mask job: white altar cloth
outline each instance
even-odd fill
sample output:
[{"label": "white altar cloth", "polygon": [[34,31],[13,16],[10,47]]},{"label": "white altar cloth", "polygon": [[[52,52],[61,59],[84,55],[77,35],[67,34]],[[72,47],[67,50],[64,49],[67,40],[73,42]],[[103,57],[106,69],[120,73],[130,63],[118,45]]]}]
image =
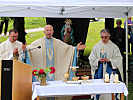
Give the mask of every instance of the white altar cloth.
[{"label": "white altar cloth", "polygon": [[124,93],[125,97],[126,96],[128,95],[128,91],[125,84],[121,82],[119,83],[103,83],[105,82],[101,79],[96,79],[92,80],[93,82],[93,83],[77,84],[68,84],[64,82],[60,81],[47,81],[48,85],[46,86],[42,86],[38,85],[37,86],[38,82],[34,82],[33,85],[33,89],[32,100],[34,100],[37,96],[44,97],[61,96],[69,96],[82,95],[95,94],[112,93]]}]

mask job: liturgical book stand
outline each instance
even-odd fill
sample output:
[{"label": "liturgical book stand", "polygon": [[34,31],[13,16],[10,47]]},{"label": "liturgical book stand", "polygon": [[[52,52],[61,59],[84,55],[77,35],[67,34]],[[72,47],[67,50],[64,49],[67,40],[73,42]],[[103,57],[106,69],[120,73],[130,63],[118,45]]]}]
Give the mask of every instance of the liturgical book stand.
[{"label": "liturgical book stand", "polygon": [[15,60],[0,60],[0,67],[1,65],[0,70],[0,100],[31,100],[32,96],[32,66]]}]

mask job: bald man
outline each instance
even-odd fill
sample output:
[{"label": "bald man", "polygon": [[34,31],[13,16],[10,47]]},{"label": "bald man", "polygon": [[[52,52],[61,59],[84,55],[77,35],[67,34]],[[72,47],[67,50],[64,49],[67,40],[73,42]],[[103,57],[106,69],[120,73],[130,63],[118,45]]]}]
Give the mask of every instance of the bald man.
[{"label": "bald man", "polygon": [[[74,56],[75,50],[82,50],[87,46],[85,45],[80,45],[83,43],[81,42],[76,46],[78,47],[74,47],[65,43],[60,40],[53,38],[52,36],[54,32],[53,27],[50,25],[46,25],[44,29],[45,36],[44,37],[39,39],[35,41],[30,45],[26,48],[32,48],[40,46],[42,47],[39,49],[32,50],[29,55],[30,55],[31,62],[34,68],[42,68],[51,67],[49,66],[55,67],[56,71],[54,74],[47,75],[47,80],[53,81],[56,80],[64,80],[63,74],[66,72],[69,72],[70,74],[70,69],[69,71],[70,66],[72,66]],[[66,100],[69,100],[67,97]],[[65,100],[65,98],[62,99]],[[57,100],[57,98],[55,99]],[[53,98],[52,100],[54,100]],[[61,98],[60,100],[62,100]]]}]

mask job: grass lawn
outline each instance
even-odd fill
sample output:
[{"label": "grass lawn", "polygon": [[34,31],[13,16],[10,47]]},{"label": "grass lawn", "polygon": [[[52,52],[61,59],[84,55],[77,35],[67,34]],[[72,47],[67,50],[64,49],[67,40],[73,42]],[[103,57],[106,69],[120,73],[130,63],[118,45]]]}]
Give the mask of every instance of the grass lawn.
[{"label": "grass lawn", "polygon": [[32,32],[27,34],[26,36],[26,40],[28,45],[32,43],[34,41],[44,36],[44,35],[43,31],[39,31],[41,32]]},{"label": "grass lawn", "polygon": [[[44,27],[46,24],[46,18],[42,17],[27,17],[23,18],[25,19],[25,29],[30,29]],[[8,31],[11,29],[13,29],[13,20],[10,19],[9,22],[8,27]],[[4,26],[3,28],[3,33],[4,31]]]},{"label": "grass lawn", "polygon": [[84,52],[84,56],[88,56],[89,55],[91,51],[93,46],[98,42],[101,40],[100,35],[101,28],[102,30],[104,27],[104,22],[93,22],[95,23],[90,23],[87,36],[86,43],[86,47]]},{"label": "grass lawn", "polygon": [[0,43],[1,43],[7,40],[8,36],[4,37],[0,37]]},{"label": "grass lawn", "polygon": [[30,29],[44,27],[46,24],[46,18],[42,17],[25,17],[25,29]]}]

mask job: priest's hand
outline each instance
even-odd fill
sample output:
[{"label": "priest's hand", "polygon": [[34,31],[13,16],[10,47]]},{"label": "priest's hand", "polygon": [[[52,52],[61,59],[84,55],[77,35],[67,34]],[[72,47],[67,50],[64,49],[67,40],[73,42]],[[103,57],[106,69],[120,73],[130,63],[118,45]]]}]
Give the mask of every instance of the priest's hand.
[{"label": "priest's hand", "polygon": [[104,63],[105,63],[106,59],[104,58],[102,58],[98,61]]},{"label": "priest's hand", "polygon": [[106,62],[110,62],[110,60],[105,58],[106,60]]},{"label": "priest's hand", "polygon": [[87,46],[85,44],[81,45],[82,43],[81,41],[77,46],[77,50],[82,50]]},{"label": "priest's hand", "polygon": [[17,47],[13,49],[13,56],[18,56],[19,55],[18,48]]},{"label": "priest's hand", "polygon": [[22,44],[22,50],[25,51],[27,44],[26,42],[24,46],[24,44]]},{"label": "priest's hand", "polygon": [[109,62],[109,59],[103,58],[102,57],[99,61],[103,63],[108,62]]}]

